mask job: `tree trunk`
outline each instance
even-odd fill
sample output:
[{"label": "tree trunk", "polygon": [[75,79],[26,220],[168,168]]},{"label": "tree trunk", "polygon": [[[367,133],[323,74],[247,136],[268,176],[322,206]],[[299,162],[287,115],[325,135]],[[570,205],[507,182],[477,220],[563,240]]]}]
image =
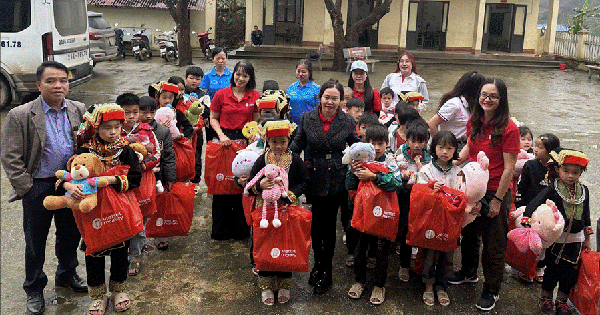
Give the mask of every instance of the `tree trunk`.
[{"label": "tree trunk", "polygon": [[190,39],[190,22],[188,6],[188,0],[169,0],[164,2],[166,3],[170,13],[175,22],[177,27],[178,47],[178,53],[179,57],[178,62],[179,67],[180,66],[192,65],[192,53]]},{"label": "tree trunk", "polygon": [[324,0],[332,22],[332,26],[334,31],[334,56],[332,70],[335,71],[341,71],[345,70],[346,64],[345,59],[343,54],[343,50],[345,47],[344,36],[344,31],[343,26],[344,22],[342,18],[341,5],[341,0],[336,0],[334,5],[333,0]]}]

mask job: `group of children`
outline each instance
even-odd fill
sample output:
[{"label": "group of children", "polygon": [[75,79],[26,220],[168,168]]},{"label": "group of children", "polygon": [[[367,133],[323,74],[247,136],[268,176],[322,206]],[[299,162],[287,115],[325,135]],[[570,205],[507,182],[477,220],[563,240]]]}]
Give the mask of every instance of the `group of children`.
[{"label": "group of children", "polygon": [[[196,141],[196,166],[193,181],[198,192],[202,169],[202,129],[206,127],[207,140],[213,138],[207,121],[209,106],[195,125],[191,125],[185,113],[193,103],[207,94],[198,87],[204,73],[199,67],[190,67],[185,78],[171,77],[168,82],[160,82],[149,87],[149,96],[139,97],[130,93],[121,94],[114,105],[94,106],[86,116],[86,125],[80,129],[80,152],[92,152],[101,158],[107,168],[121,164],[130,166],[127,175],[112,176],[109,182],[118,191],[131,190],[139,186],[144,173],[152,172],[160,189],[168,190],[177,179],[177,168],[173,142],[184,138]],[[394,160],[406,172],[374,173],[355,160],[349,165],[345,185],[352,197],[361,180],[369,180],[385,191],[396,191],[400,210],[396,250],[400,256],[399,280],[406,282],[410,279],[409,270],[414,249],[405,243],[409,224],[410,195],[413,184],[435,181],[434,190],[439,191],[443,186],[458,189],[460,167],[453,163],[458,159],[459,143],[450,131],[437,132],[430,140],[429,126],[419,113],[419,103],[424,97],[416,92],[398,96],[402,100],[393,106],[394,92],[387,87],[380,91],[382,106],[381,116],[364,111],[364,101],[352,96],[352,89],[347,89],[340,107],[356,121],[356,129],[363,142],[371,143],[375,151],[375,161],[385,163]],[[577,278],[576,267],[581,248],[589,246],[590,224],[589,191],[578,181],[589,160],[583,153],[560,148],[559,138],[551,134],[544,134],[534,139],[529,128],[521,127],[521,148],[534,154],[535,158],[525,162],[519,179],[514,180],[514,200],[517,206],[526,206],[525,216],[529,216],[546,199],[554,200],[568,224],[566,232],[539,263],[536,281],[542,282],[541,311],[548,315],[556,309],[557,314],[567,314],[566,299]],[[265,164],[276,164],[288,172],[292,195],[287,197],[286,203],[298,203],[307,183],[306,166],[288,147],[293,136],[294,125],[288,122],[289,101],[274,81],[267,81],[257,105],[264,129],[262,137],[253,139],[262,153],[249,178],[235,179],[243,187]],[[129,309],[131,302],[125,291],[125,278],[139,274],[141,252],[148,245],[143,231],[130,240],[93,255],[86,256],[89,292],[93,301],[88,314],[104,314],[107,303],[104,281],[104,256],[111,256],[110,290],[115,296],[115,308],[119,311]],[[353,204],[349,196],[349,207],[342,217],[348,254],[345,264],[354,270],[355,282],[348,291],[349,298],[359,299],[365,290],[367,269],[374,269],[375,274],[370,303],[378,304],[384,303],[389,254],[394,242],[357,231],[351,225]],[[453,253],[422,248],[424,293],[421,300],[430,307],[437,300],[443,307],[450,304],[447,288]],[[258,271],[262,302],[268,305],[289,302],[291,273]],[[155,121],[156,110],[168,106],[174,110],[180,135],[174,139],[168,127]],[[127,142],[139,142],[145,145],[150,155],[140,162],[131,148],[127,146]],[[250,188],[250,194],[259,195],[261,191],[273,187],[273,181],[264,178]],[[169,247],[168,239],[156,239],[158,249],[164,250]],[[555,304],[551,294],[558,282],[559,292]],[[73,195],[77,188],[65,183],[64,188]],[[526,217],[522,223],[529,224]],[[386,120],[385,115],[394,115]],[[277,300],[273,291],[278,291]]]}]

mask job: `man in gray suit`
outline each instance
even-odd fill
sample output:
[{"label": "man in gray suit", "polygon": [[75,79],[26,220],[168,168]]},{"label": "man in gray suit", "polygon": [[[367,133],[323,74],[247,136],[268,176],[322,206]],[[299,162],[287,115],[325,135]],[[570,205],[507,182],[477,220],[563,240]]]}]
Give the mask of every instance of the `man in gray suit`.
[{"label": "man in gray suit", "polygon": [[[10,110],[3,126],[0,144],[0,159],[13,189],[10,195],[9,201],[22,200],[23,210],[23,226],[26,244],[25,251],[25,279],[23,287],[27,294],[27,308],[30,313],[41,314],[45,309],[43,290],[49,280],[43,270],[47,238],[53,217],[56,228],[56,238],[55,251],[58,261],[55,282],[56,286],[69,288],[77,292],[87,292],[87,284],[75,273],[78,263],[76,250],[81,237],[70,209],[46,210],[41,203],[47,195],[64,194],[64,189],[55,189],[55,171],[66,168],[66,162],[73,154],[75,147],[75,134],[85,111],[85,104],[64,99],[69,90],[68,69],[63,64],[53,61],[45,61],[37,70],[37,85],[42,95],[35,100]],[[76,198],[84,197],[79,189],[74,188],[69,191]]]}]

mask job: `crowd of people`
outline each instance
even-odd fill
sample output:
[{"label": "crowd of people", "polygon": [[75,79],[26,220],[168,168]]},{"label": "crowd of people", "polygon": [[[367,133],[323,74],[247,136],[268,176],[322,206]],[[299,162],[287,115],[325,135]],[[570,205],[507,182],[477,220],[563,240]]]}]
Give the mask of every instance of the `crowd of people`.
[{"label": "crowd of people", "polygon": [[[111,293],[116,311],[125,311],[133,305],[126,291],[126,279],[143,271],[140,259],[143,250],[168,250],[170,238],[156,238],[150,243],[143,230],[131,238],[85,256],[87,282],[77,275],[77,249],[81,242],[73,209],[46,210],[44,197],[66,194],[79,201],[89,194],[82,185],[56,176],[58,170],[67,169],[73,155],[90,153],[99,158],[105,171],[102,177],[119,197],[146,185],[146,176],[153,176],[158,192],[170,190],[178,182],[192,182],[196,194],[200,193],[203,168],[203,145],[210,143],[228,147],[236,143],[252,146],[260,154],[249,175],[233,178],[261,206],[264,191],[273,189],[275,180],[259,175],[266,165],[275,165],[286,171],[290,189],[280,199],[280,204],[301,205],[313,212],[310,233],[314,258],[308,281],[316,294],[326,294],[332,285],[338,211],[343,225],[346,254],[345,265],[354,270],[354,283],[348,290],[349,299],[360,299],[367,285],[367,270],[374,272],[370,302],[376,305],[384,303],[389,257],[394,252],[400,256],[400,268],[394,272],[403,283],[411,280],[411,262],[417,255],[422,263],[423,304],[449,306],[448,286],[478,282],[479,253],[481,249],[484,286],[475,308],[484,311],[492,310],[501,293],[511,209],[524,205],[522,226],[530,226],[533,211],[551,198],[566,221],[564,234],[539,258],[535,277],[521,276],[524,281],[542,283],[539,309],[545,314],[570,314],[566,299],[576,282],[578,257],[584,248],[590,248],[591,226],[588,189],[578,180],[590,161],[582,152],[561,147],[558,137],[548,132],[534,138],[532,131],[510,118],[507,87],[501,79],[485,77],[475,70],[463,74],[452,90],[442,96],[437,113],[427,121],[420,114],[430,103],[425,79],[418,75],[416,61],[411,53],[401,52],[394,72],[387,75],[379,90],[370,83],[367,64],[359,60],[352,63],[347,87],[332,79],[318,85],[313,78],[311,61],[301,59],[295,68],[297,80],[283,92],[276,81],[267,80],[259,93],[253,64],[239,60],[232,70],[226,67],[227,55],[223,49],[212,49],[214,66],[207,74],[198,66],[188,68],[183,78],[175,76],[149,86],[147,96],[124,93],[113,104],[86,105],[65,98],[68,92],[68,69],[54,60],[42,63],[37,73],[40,98],[10,110],[2,130],[1,160],[12,187],[11,201],[22,199],[26,248],[25,252],[27,307],[32,314],[43,314],[45,307],[43,292],[48,280],[43,270],[46,240],[53,217],[56,225],[57,285],[77,292],[87,291],[92,301],[88,314],[105,314]],[[411,191],[414,185],[431,183],[435,192],[447,187],[460,190],[461,166],[477,160],[481,151],[489,158],[487,192],[470,213],[477,217],[460,231],[461,270],[452,272],[453,252],[409,246],[406,240],[410,225]],[[396,241],[358,231],[352,222],[355,196],[365,180],[386,192],[393,192],[399,208]],[[253,236],[244,214],[243,195],[239,194],[212,194],[212,240],[243,240]],[[257,270],[251,248],[250,260],[261,292],[261,302],[267,305],[290,302],[292,270]],[[349,146],[361,142],[373,145],[373,160],[389,167],[391,172],[377,172],[357,160],[341,162]],[[195,150],[192,176],[182,179],[175,150],[185,141]],[[159,122],[157,112],[168,107],[177,122],[175,126]],[[186,115],[192,105],[200,100],[205,109],[195,123]],[[141,142],[149,153],[141,160],[129,144]],[[247,137],[245,126],[256,120],[260,136]],[[111,256],[110,281],[106,290],[104,257]],[[514,173],[518,158],[526,160],[519,175]],[[403,170],[394,171],[388,161],[395,161]],[[558,295],[553,299],[553,291],[558,284]],[[135,205],[143,212],[147,204]]]}]

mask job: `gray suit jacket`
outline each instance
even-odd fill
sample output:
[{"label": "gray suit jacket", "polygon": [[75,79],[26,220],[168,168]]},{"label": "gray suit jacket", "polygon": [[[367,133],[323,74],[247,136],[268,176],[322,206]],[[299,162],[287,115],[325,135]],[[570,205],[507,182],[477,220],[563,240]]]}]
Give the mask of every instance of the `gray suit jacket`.
[{"label": "gray suit jacket", "polygon": [[[0,160],[13,189],[9,197],[9,202],[21,199],[30,189],[33,183],[33,177],[40,168],[40,160],[46,143],[46,128],[45,117],[40,96],[35,100],[10,110],[3,125],[0,141]],[[82,120],[85,109],[85,105],[79,102],[66,100],[68,118],[73,132],[74,146],[76,145],[76,133]]]}]

